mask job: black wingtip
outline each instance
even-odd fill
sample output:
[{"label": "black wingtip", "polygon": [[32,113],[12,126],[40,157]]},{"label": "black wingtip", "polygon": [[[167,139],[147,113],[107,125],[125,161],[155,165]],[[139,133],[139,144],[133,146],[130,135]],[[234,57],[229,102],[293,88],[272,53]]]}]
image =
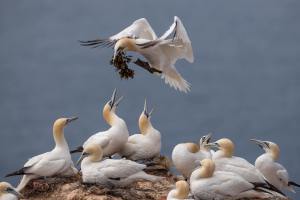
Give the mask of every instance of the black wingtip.
[{"label": "black wingtip", "polygon": [[28,169],[25,167],[17,171],[10,173],[6,175],[5,174],[5,178],[14,176],[23,175],[25,174],[25,169]]},{"label": "black wingtip", "polygon": [[300,185],[292,181],[290,181],[289,180],[288,185],[297,186],[295,187],[300,187]]},{"label": "black wingtip", "polygon": [[80,146],[75,149],[70,151],[70,155],[71,154],[82,152],[83,152],[83,148],[84,147]]}]

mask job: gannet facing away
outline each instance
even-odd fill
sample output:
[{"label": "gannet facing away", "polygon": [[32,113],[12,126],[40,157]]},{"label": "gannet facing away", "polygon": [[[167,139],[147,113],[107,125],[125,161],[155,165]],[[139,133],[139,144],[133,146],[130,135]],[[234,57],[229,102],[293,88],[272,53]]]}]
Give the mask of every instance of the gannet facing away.
[{"label": "gannet facing away", "polygon": [[152,73],[156,71],[161,72],[161,77],[165,79],[165,83],[169,84],[171,87],[187,93],[190,89],[190,84],[185,80],[182,77],[175,67],[175,64],[178,59],[185,59],[192,63],[194,59],[193,52],[190,39],[184,26],[180,19],[176,15],[174,18],[174,22],[169,29],[162,36],[158,38],[150,25],[146,19],[142,18],[135,21],[128,27],[117,34],[112,36],[107,39],[102,39],[80,42],[84,46],[92,46],[96,47],[101,46],[114,46],[114,58],[119,52],[132,51],[139,53],[146,58],[147,62],[142,61],[138,59],[135,63],[143,67],[147,66],[149,71]]},{"label": "gannet facing away", "polygon": [[15,188],[10,184],[6,182],[1,182],[0,185],[0,200],[18,200],[22,195],[18,192],[17,192]]},{"label": "gannet facing away", "polygon": [[234,199],[247,198],[252,199],[273,197],[271,194],[256,190],[256,187],[251,183],[247,181],[237,174],[231,172],[219,171],[215,171],[215,163],[210,159],[205,159],[200,162],[200,168],[196,169],[191,175],[190,179],[190,183],[191,191],[195,198],[196,199],[217,200]]},{"label": "gannet facing away", "polygon": [[180,180],[182,181],[177,181],[175,185],[176,186],[175,189],[172,190],[168,193],[167,200],[190,200],[192,199],[188,199],[189,193],[189,185],[186,181]]},{"label": "gannet facing away", "polygon": [[75,175],[78,172],[74,165],[69,152],[69,147],[67,142],[64,136],[64,127],[74,120],[79,119],[76,117],[71,118],[60,118],[55,121],[53,127],[53,135],[55,142],[55,146],[53,150],[49,152],[30,158],[25,164],[23,168],[15,172],[6,175],[6,177],[18,175],[24,175],[20,183],[17,188],[18,191],[21,191],[27,184],[30,180],[35,179],[41,177],[48,177],[56,175],[69,176]]},{"label": "gannet facing away", "polygon": [[126,144],[119,154],[124,157],[131,160],[144,160],[153,158],[160,155],[161,145],[161,135],[159,131],[153,127],[150,119],[153,111],[153,109],[149,112],[148,112],[146,100],[145,101],[144,107],[143,111],[140,116],[139,120],[139,124],[140,134],[135,134],[130,136]]},{"label": "gannet facing away", "polygon": [[103,109],[103,117],[107,123],[111,126],[108,130],[101,132],[99,132],[95,134],[90,137],[84,142],[83,146],[77,148],[77,150],[71,151],[71,153],[80,152],[89,144],[96,144],[102,147],[104,156],[111,156],[116,153],[117,153],[123,148],[127,141],[129,136],[129,133],[125,121],[116,114],[116,110],[119,104],[123,97],[120,97],[117,101],[116,98],[116,89],[115,89],[112,95],[111,100],[106,103]]},{"label": "gannet facing away", "polygon": [[173,163],[176,168],[186,179],[190,177],[190,175],[194,170],[196,168],[199,166],[199,161],[206,158],[211,158],[211,154],[210,150],[204,145],[208,144],[211,138],[211,134],[209,134],[202,137],[201,138],[198,145],[194,143],[185,143],[177,144],[174,148],[172,152],[172,159]]},{"label": "gannet facing away", "polygon": [[79,164],[81,161],[82,178],[84,183],[97,183],[102,185],[111,186],[125,186],[134,182],[142,179],[154,182],[162,179],[162,177],[153,176],[148,174],[143,171],[146,167],[146,165],[140,164],[130,160],[122,159],[106,159],[102,160],[103,158],[103,152],[101,146],[94,144],[90,144],[85,147],[83,152],[78,162]]},{"label": "gannet facing away", "polygon": [[252,141],[259,145],[265,152],[265,153],[258,157],[255,162],[255,166],[264,176],[270,184],[271,184],[280,190],[287,189],[290,191],[295,192],[293,188],[293,186],[295,186],[300,187],[300,185],[290,180],[289,177],[287,170],[280,164],[276,162],[278,160],[280,152],[280,149],[278,145],[272,142],[268,141],[263,141],[255,139],[250,140]]}]

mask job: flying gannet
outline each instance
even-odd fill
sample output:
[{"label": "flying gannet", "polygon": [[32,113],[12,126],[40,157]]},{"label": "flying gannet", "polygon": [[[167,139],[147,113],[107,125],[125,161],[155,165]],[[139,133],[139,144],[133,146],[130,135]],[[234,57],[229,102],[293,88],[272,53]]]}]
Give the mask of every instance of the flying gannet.
[{"label": "flying gannet", "polygon": [[101,146],[94,144],[90,144],[85,146],[84,150],[79,160],[78,161],[78,165],[81,161],[82,178],[84,183],[96,183],[101,185],[112,186],[125,186],[134,182],[142,179],[154,182],[161,180],[163,178],[156,176],[147,174],[143,171],[146,167],[146,165],[140,164],[130,160],[122,159],[106,159],[102,160],[103,158],[103,152]]},{"label": "flying gannet", "polygon": [[139,120],[139,124],[140,134],[136,134],[132,135],[128,138],[128,141],[124,147],[119,154],[124,157],[131,160],[144,160],[151,159],[155,157],[160,155],[161,145],[161,135],[159,131],[153,127],[150,119],[153,111],[153,109],[149,112],[148,112],[146,100],[145,101],[144,107],[143,111],[140,116]]},{"label": "flying gannet", "polygon": [[12,185],[6,182],[1,182],[0,185],[0,200],[18,200],[22,195],[17,191],[16,190],[13,186],[10,186]]},{"label": "flying gannet", "polygon": [[300,185],[290,180],[289,177],[287,170],[280,164],[276,162],[279,158],[280,150],[278,145],[272,142],[268,141],[263,141],[255,139],[250,140],[253,141],[261,147],[265,152],[265,153],[258,157],[255,162],[255,166],[264,176],[270,184],[271,184],[280,190],[287,189],[290,191],[295,192],[293,188],[293,186],[295,186],[300,187]]},{"label": "flying gannet", "polygon": [[174,148],[172,152],[172,160],[174,165],[179,172],[187,179],[188,179],[195,168],[199,166],[199,161],[206,158],[211,158],[211,154],[210,150],[204,145],[208,144],[211,138],[211,134],[209,134],[202,137],[201,138],[199,142],[199,145],[194,143],[183,143],[177,144]]},{"label": "flying gannet", "polygon": [[18,191],[21,191],[27,184],[30,180],[35,179],[41,177],[48,177],[57,175],[66,176],[70,176],[74,175],[78,173],[77,169],[75,168],[69,152],[69,147],[67,142],[64,136],[64,127],[74,120],[79,119],[76,117],[71,118],[60,118],[55,121],[53,127],[53,134],[55,143],[55,147],[52,151],[30,158],[25,164],[23,168],[15,172],[6,175],[6,177],[18,175],[24,175],[20,183],[17,188]]},{"label": "flying gannet", "polygon": [[146,62],[139,59],[134,63],[143,67],[147,66],[149,72],[159,72],[162,78],[164,78],[166,83],[179,90],[187,93],[190,89],[190,84],[185,80],[182,77],[175,67],[175,64],[178,59],[185,59],[191,63],[194,61],[193,52],[190,39],[184,26],[180,19],[176,15],[174,18],[174,22],[166,32],[162,36],[158,38],[150,25],[146,19],[142,18],[135,21],[128,27],[117,34],[112,36],[107,39],[100,39],[88,41],[81,41],[82,46],[91,46],[95,47],[100,46],[114,46],[114,59],[120,52],[133,51],[139,53],[148,61]]},{"label": "flying gannet", "polygon": [[188,197],[189,195],[189,185],[186,181],[180,180],[182,181],[177,181],[175,185],[175,189],[173,189],[169,192],[166,200],[193,200]]},{"label": "flying gannet", "polygon": [[117,101],[116,98],[116,88],[113,92],[111,99],[105,105],[103,109],[103,117],[107,123],[111,126],[108,130],[101,132],[99,132],[95,134],[90,137],[84,142],[83,146],[78,147],[76,150],[71,151],[71,153],[80,152],[82,152],[83,148],[92,143],[100,145],[102,147],[104,156],[111,156],[116,153],[117,153],[123,148],[127,141],[129,136],[129,133],[125,121],[116,114],[116,110],[119,104],[123,97],[120,97]]},{"label": "flying gannet", "polygon": [[256,187],[255,185],[247,181],[237,174],[236,173],[221,171],[215,171],[215,164],[213,160],[209,159],[205,159],[200,162],[200,168],[196,169],[191,175],[190,179],[190,183],[191,191],[195,199],[216,200],[236,199],[247,198],[252,199],[273,197],[270,193],[264,192]]}]

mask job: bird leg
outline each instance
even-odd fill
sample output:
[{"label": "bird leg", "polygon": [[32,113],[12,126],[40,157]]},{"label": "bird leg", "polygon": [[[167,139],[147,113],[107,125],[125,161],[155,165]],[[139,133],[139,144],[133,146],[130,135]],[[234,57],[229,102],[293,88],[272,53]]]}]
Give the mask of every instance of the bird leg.
[{"label": "bird leg", "polygon": [[160,74],[163,72],[159,70],[151,67],[148,62],[144,61],[142,61],[142,60],[138,58],[137,60],[133,62],[135,64],[143,68],[153,74],[155,72]]}]

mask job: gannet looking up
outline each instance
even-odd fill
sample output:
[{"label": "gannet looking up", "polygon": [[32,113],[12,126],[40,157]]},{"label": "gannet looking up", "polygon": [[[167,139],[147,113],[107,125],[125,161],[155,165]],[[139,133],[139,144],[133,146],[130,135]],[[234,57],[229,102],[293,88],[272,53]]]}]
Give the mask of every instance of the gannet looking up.
[{"label": "gannet looking up", "polygon": [[189,178],[191,173],[199,166],[199,161],[206,158],[211,158],[211,154],[210,150],[204,145],[208,144],[211,138],[211,134],[209,132],[209,134],[202,137],[201,138],[198,145],[194,143],[183,143],[177,144],[174,148],[172,152],[172,160],[174,165],[179,172],[187,179]]},{"label": "gannet looking up", "polygon": [[84,46],[92,46],[96,47],[101,46],[114,46],[114,57],[122,51],[133,51],[139,53],[147,59],[147,63],[138,59],[135,63],[141,66],[151,72],[161,72],[161,77],[165,79],[165,83],[169,84],[171,87],[187,93],[190,89],[190,84],[185,80],[182,77],[175,67],[176,60],[184,58],[191,63],[194,61],[193,52],[190,39],[184,26],[180,19],[176,15],[174,18],[174,22],[169,29],[162,36],[158,38],[147,20],[144,17],[133,22],[133,24],[121,31],[121,32],[106,39],[102,39],[80,42]]},{"label": "gannet looking up", "polygon": [[271,196],[273,195],[262,192],[256,191],[256,186],[250,183],[237,174],[231,172],[219,171],[215,171],[215,163],[210,159],[205,159],[200,162],[200,168],[196,169],[191,175],[190,179],[190,183],[191,191],[195,198],[196,199],[218,200],[247,198],[252,199],[273,197]]},{"label": "gannet looking up", "polygon": [[180,180],[182,181],[177,181],[175,185],[176,187],[176,188],[172,190],[168,193],[167,200],[186,200],[188,199],[189,191],[189,185],[186,181]]},{"label": "gannet looking up", "polygon": [[18,192],[17,192],[15,188],[10,185],[9,183],[5,182],[1,182],[0,185],[0,200],[18,200],[22,195]]},{"label": "gannet looking up", "polygon": [[139,124],[140,134],[136,134],[132,135],[128,138],[128,141],[124,147],[119,154],[131,160],[144,160],[153,158],[160,155],[161,145],[161,135],[159,131],[153,127],[150,119],[153,111],[153,109],[149,112],[148,112],[146,99],[145,101],[144,108],[140,116],[139,120]]},{"label": "gannet looking up", "polygon": [[289,177],[287,170],[280,164],[276,162],[279,158],[280,150],[278,145],[272,142],[268,141],[263,141],[255,139],[251,139],[251,142],[252,141],[259,145],[265,152],[265,153],[258,157],[255,162],[255,166],[264,176],[270,184],[271,184],[280,190],[287,189],[290,191],[295,192],[293,188],[293,186],[295,186],[300,187],[300,185],[290,180]]},{"label": "gannet looking up", "polygon": [[30,180],[35,179],[41,177],[48,177],[56,175],[69,176],[75,175],[78,172],[74,165],[69,152],[69,147],[65,139],[64,134],[64,127],[74,120],[79,119],[76,117],[71,118],[60,118],[55,121],[53,127],[53,135],[55,143],[55,147],[52,151],[30,158],[25,164],[23,168],[15,172],[6,175],[6,177],[18,175],[24,175],[20,183],[17,188],[18,191],[21,191],[27,184]]},{"label": "gannet looking up", "polygon": [[88,144],[85,148],[78,162],[78,165],[82,160],[81,166],[82,174],[82,178],[84,183],[97,183],[102,185],[113,186],[125,186],[134,182],[138,180],[143,179],[154,182],[162,179],[159,177],[147,174],[142,170],[146,168],[146,165],[136,163],[136,162],[124,159],[106,159],[102,161],[103,156],[103,152],[101,146],[94,144]]},{"label": "gannet looking up", "polygon": [[128,130],[125,121],[116,114],[116,110],[119,104],[123,97],[120,97],[117,101],[116,98],[116,88],[113,92],[111,99],[105,105],[103,109],[103,117],[107,123],[111,126],[108,130],[101,132],[99,132],[95,134],[90,137],[84,142],[83,146],[79,147],[75,150],[70,152],[73,153],[78,152],[82,152],[83,148],[92,143],[100,145],[102,147],[104,156],[111,156],[116,153],[117,153],[123,148],[127,141],[129,136]]}]

